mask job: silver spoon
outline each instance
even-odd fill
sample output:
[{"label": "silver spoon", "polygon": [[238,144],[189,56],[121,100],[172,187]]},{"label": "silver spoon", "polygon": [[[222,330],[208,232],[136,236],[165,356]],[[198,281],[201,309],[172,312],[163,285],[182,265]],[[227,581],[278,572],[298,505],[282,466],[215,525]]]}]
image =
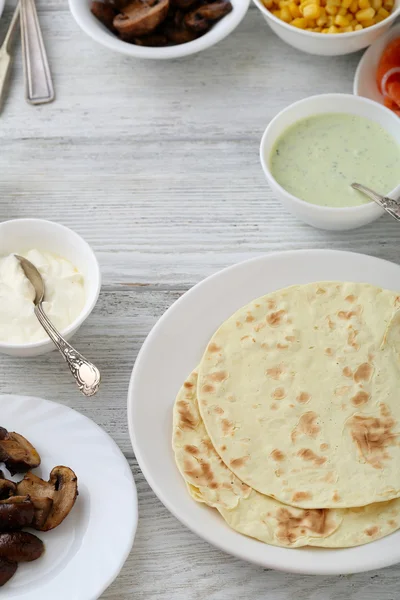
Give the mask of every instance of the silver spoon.
[{"label": "silver spoon", "polygon": [[12,60],[11,55],[11,44],[19,18],[20,12],[20,4],[18,3],[9,26],[6,36],[0,49],[0,110],[1,110],[7,79]]},{"label": "silver spoon", "polygon": [[400,221],[400,202],[388,197],[383,196],[379,194],[371,189],[358,183],[352,183],[351,187],[363,193],[378,204],[382,208],[389,214],[398,221]]},{"label": "silver spoon", "polygon": [[26,276],[33,286],[35,291],[34,308],[36,317],[67,363],[73,375],[80,390],[84,395],[89,397],[94,395],[98,391],[101,378],[100,373],[96,366],[89,362],[64,339],[48,318],[43,309],[42,304],[45,290],[42,276],[35,266],[28,260],[18,255],[15,255],[19,261]]}]

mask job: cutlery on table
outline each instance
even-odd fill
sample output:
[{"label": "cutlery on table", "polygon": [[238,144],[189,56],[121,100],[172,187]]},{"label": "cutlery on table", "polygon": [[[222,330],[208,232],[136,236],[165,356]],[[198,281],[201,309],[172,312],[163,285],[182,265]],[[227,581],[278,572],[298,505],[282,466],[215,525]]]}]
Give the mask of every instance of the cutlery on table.
[{"label": "cutlery on table", "polygon": [[11,45],[18,21],[19,16],[20,12],[20,4],[18,3],[14,13],[5,38],[3,43],[0,49],[0,110],[1,110],[3,98],[10,67],[12,60],[10,50],[11,52]]},{"label": "cutlery on table", "polygon": [[36,105],[46,103],[53,101],[55,96],[51,73],[35,4],[35,0],[20,0],[21,10],[21,31],[24,69],[26,90],[26,100],[31,104]]},{"label": "cutlery on table", "polygon": [[374,201],[396,220],[400,221],[400,202],[391,198],[387,197],[381,195],[369,188],[361,184],[357,183],[350,184],[355,189],[363,193],[367,196]]},{"label": "cutlery on table", "polygon": [[51,322],[45,313],[42,304],[44,297],[45,289],[44,282],[40,273],[36,267],[28,260],[18,255],[15,255],[19,261],[24,272],[27,278],[33,286],[35,291],[34,308],[36,317],[67,363],[72,373],[81,392],[86,396],[92,396],[98,391],[101,378],[100,373],[96,366],[87,360],[65,340]]}]

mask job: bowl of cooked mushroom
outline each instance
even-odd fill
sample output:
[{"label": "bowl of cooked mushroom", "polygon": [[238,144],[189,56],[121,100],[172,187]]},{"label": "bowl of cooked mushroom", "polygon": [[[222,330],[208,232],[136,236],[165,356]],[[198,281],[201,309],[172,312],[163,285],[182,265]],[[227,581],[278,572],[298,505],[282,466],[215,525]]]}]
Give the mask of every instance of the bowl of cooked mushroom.
[{"label": "bowl of cooked mushroom", "polygon": [[123,54],[139,58],[158,59],[172,59],[191,55],[213,46],[231,33],[239,24],[247,12],[250,0],[69,0],[70,10],[81,29],[100,44]]}]

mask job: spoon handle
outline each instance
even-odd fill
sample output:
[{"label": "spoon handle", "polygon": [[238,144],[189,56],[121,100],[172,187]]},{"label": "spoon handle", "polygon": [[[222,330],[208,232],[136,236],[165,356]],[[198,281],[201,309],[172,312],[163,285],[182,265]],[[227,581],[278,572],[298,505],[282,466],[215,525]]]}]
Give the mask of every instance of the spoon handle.
[{"label": "spoon handle", "polygon": [[51,73],[41,31],[38,17],[34,0],[21,0],[21,27],[24,69],[26,82],[26,98],[29,103],[34,104],[42,104],[54,100],[54,91]]},{"label": "spoon handle", "polygon": [[380,206],[389,214],[398,221],[400,221],[400,205],[398,201],[388,197],[379,194],[373,190],[361,184],[357,183],[353,183],[352,186],[355,189],[363,193],[378,204]]},{"label": "spoon handle", "polygon": [[44,311],[41,303],[35,306],[35,313],[40,323],[67,363],[74,378],[81,392],[88,397],[92,396],[98,391],[101,379],[100,373],[96,366],[87,360],[64,339],[47,317]]}]

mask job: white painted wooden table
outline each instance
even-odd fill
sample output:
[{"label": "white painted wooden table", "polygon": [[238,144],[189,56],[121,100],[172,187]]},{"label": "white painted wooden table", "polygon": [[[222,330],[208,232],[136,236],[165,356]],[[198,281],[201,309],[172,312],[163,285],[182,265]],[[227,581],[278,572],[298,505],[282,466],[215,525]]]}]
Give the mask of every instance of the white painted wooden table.
[{"label": "white painted wooden table", "polygon": [[[54,75],[57,97],[55,104],[33,108],[25,103],[20,52],[18,51],[12,75],[10,92],[0,120],[0,220],[33,216],[54,219],[81,233],[97,252],[105,281],[97,308],[75,339],[80,350],[102,367],[104,383],[96,399],[86,400],[77,393],[57,353],[33,360],[0,357],[0,392],[37,395],[71,406],[93,419],[116,440],[131,464],[139,491],[140,519],[135,546],[120,576],[102,597],[109,600],[292,600],[397,600],[400,596],[400,567],[348,577],[304,577],[264,570],[221,553],[184,528],[159,502],[144,479],[136,463],[129,440],[126,417],[126,398],[130,373],[139,348],[155,321],[175,299],[199,280],[221,268],[250,257],[275,250],[326,247],[363,252],[400,262],[399,228],[389,217],[356,232],[332,234],[314,230],[284,213],[266,185],[258,159],[259,138],[268,122],[283,107],[308,95],[329,92],[351,92],[353,74],[360,55],[330,58],[301,55],[274,36],[253,6],[237,31],[215,48],[188,59],[171,62],[141,62],[109,52],[91,41],[79,30],[68,11],[67,0],[38,0],[42,25]],[[0,22],[0,35],[4,33],[16,0],[9,0],[5,15]]]}]

